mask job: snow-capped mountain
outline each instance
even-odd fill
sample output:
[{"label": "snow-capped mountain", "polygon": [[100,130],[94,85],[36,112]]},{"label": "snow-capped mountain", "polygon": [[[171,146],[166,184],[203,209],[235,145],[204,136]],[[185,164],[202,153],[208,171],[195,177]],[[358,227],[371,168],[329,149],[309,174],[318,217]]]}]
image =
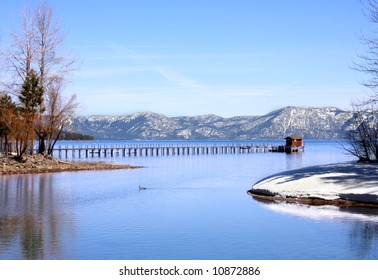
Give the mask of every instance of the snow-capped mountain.
[{"label": "snow-capped mountain", "polygon": [[216,140],[249,139],[281,139],[289,135],[301,135],[308,139],[332,139],[343,138],[346,130],[350,129],[353,112],[345,111],[332,107],[285,107],[262,116],[243,116],[228,118],[212,115],[169,117],[157,113],[145,112],[120,116],[102,116],[74,117],[69,121],[68,131],[90,135],[98,139],[149,139],[153,140],[174,139],[212,139]]}]

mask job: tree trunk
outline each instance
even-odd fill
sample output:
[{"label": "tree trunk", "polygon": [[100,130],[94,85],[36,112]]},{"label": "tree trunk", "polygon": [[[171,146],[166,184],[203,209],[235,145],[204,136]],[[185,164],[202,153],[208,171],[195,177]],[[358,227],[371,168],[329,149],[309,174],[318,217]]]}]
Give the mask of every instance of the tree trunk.
[{"label": "tree trunk", "polygon": [[45,138],[43,134],[37,133],[38,137],[39,144],[38,149],[38,154],[44,154],[46,150],[45,143]]},{"label": "tree trunk", "polygon": [[48,149],[48,155],[52,155],[53,153],[54,147],[61,134],[63,130],[63,126],[62,125],[56,137],[53,142]]}]

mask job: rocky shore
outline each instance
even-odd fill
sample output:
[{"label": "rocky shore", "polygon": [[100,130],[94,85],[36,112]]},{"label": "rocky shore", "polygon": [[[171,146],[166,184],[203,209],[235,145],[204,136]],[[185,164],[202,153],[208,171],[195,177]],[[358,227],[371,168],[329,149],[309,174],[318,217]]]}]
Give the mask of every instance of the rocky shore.
[{"label": "rocky shore", "polygon": [[141,168],[141,166],[135,166],[119,164],[115,164],[103,162],[87,162],[83,161],[77,162],[63,161],[50,156],[36,155],[24,157],[22,161],[18,161],[11,157],[0,157],[0,164],[1,168],[0,173],[1,175],[14,174],[44,173],[56,172],[73,171],[96,170],[128,169]]}]

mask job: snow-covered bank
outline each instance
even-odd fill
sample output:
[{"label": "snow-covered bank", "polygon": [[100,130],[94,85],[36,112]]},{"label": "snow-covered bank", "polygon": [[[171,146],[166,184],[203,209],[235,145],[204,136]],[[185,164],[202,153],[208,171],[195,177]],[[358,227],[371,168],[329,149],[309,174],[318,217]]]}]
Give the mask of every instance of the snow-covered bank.
[{"label": "snow-covered bank", "polygon": [[378,205],[378,164],[344,163],[331,165],[315,166],[280,173],[266,178],[256,183],[249,192],[250,194],[272,197],[279,199],[321,199],[327,201],[341,200],[372,204]]}]

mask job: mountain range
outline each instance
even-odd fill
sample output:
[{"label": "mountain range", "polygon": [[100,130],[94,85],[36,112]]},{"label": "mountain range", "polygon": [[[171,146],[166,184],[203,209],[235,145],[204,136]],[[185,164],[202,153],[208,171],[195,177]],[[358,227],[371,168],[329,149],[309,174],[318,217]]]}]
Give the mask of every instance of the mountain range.
[{"label": "mountain range", "polygon": [[72,117],[67,127],[67,131],[90,135],[99,140],[107,139],[116,140],[121,139],[132,140],[230,140],[267,139],[282,139],[289,135],[300,135],[307,139],[340,139],[345,137],[345,132],[352,128],[353,111],[344,111],[334,107],[294,107],[290,106],[279,109],[262,116],[240,116],[225,118],[215,115],[168,117],[161,114],[150,112],[142,112],[129,115],[113,116],[88,116]]}]

